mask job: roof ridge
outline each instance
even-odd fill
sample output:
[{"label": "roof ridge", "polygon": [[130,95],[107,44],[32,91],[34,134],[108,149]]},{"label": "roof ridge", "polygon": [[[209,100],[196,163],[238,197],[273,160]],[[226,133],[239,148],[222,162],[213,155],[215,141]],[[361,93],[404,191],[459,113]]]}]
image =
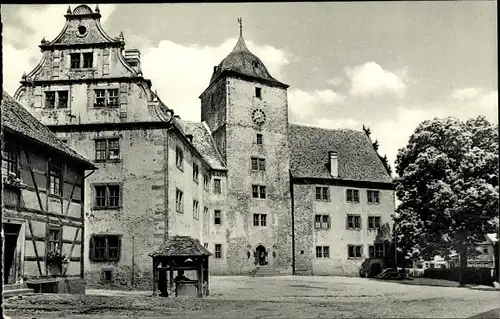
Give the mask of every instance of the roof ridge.
[{"label": "roof ridge", "polygon": [[309,125],[300,124],[296,123],[289,123],[289,126],[303,127],[307,128],[323,130],[330,131],[348,131],[360,133],[364,133],[362,132],[364,131],[355,129],[347,128],[327,128]]}]

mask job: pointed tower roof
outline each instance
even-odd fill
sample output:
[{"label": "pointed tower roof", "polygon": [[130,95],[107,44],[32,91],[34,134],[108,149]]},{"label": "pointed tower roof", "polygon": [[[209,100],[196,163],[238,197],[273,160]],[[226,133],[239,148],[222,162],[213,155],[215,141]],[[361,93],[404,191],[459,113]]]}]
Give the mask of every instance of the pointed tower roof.
[{"label": "pointed tower roof", "polygon": [[237,20],[240,24],[240,33],[238,41],[232,51],[223,59],[219,65],[215,67],[210,81],[210,85],[213,83],[225,73],[231,73],[251,78],[257,80],[259,80],[285,88],[289,86],[280,82],[271,76],[267,69],[261,60],[248,49],[244,40],[242,33],[241,17]]}]

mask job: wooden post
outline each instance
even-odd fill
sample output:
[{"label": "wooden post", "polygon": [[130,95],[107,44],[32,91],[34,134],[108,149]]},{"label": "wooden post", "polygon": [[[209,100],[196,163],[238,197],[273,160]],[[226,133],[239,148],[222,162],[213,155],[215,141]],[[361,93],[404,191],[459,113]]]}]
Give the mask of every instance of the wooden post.
[{"label": "wooden post", "polygon": [[210,278],[209,271],[209,256],[205,256],[204,259],[206,271],[206,280],[205,278],[206,286],[206,296],[209,296],[209,289],[210,291],[209,284],[209,276]]},{"label": "wooden post", "polygon": [[197,278],[198,284],[197,282],[198,293],[198,297],[203,297],[203,263],[204,259],[202,256],[201,258],[197,258]]},{"label": "wooden post", "polygon": [[154,258],[153,256],[153,296],[157,296],[156,291],[158,283],[158,263],[155,256]]},{"label": "wooden post", "polygon": [[173,287],[174,283],[173,268],[173,264],[171,259],[169,259],[168,258],[167,263],[169,266],[169,295],[173,295],[174,293]]}]

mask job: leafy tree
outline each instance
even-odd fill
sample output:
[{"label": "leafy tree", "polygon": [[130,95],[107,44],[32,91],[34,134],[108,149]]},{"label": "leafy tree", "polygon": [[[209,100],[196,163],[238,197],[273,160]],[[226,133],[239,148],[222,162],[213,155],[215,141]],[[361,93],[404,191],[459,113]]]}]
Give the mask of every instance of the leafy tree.
[{"label": "leafy tree", "polygon": [[414,258],[419,257],[428,258],[437,255],[446,256],[453,250],[458,252],[460,257],[460,267],[466,267],[468,257],[474,255],[476,244],[484,240],[484,235],[495,231],[495,227],[491,221],[498,213],[498,177],[499,173],[498,162],[498,128],[481,116],[464,122],[452,117],[425,121],[420,124],[410,138],[407,146],[399,150],[396,162],[396,171],[399,176],[396,180],[396,193],[401,202],[396,220],[399,247]]}]

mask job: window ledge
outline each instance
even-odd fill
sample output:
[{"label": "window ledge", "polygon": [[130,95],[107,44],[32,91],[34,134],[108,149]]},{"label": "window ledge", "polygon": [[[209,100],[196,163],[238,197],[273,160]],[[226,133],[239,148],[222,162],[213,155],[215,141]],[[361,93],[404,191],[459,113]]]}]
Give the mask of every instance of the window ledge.
[{"label": "window ledge", "polygon": [[348,228],[345,230],[356,231],[360,231],[363,229],[359,228]]},{"label": "window ledge", "polygon": [[363,257],[349,257],[346,259],[351,260],[363,260]]},{"label": "window ledge", "polygon": [[113,260],[105,259],[90,259],[90,262],[93,263],[117,263],[120,261],[117,259],[111,259]]},{"label": "window ledge", "polygon": [[123,161],[120,159],[111,159],[99,160],[95,159],[94,162],[97,163],[119,163]]},{"label": "window ledge", "polygon": [[91,210],[94,211],[109,211],[116,210],[120,210],[123,208],[120,206],[116,207],[92,207]]},{"label": "window ledge", "polygon": [[118,109],[121,107],[118,105],[107,105],[99,106],[96,104],[94,104],[93,107],[95,109],[101,109],[99,110],[106,109]]}]

